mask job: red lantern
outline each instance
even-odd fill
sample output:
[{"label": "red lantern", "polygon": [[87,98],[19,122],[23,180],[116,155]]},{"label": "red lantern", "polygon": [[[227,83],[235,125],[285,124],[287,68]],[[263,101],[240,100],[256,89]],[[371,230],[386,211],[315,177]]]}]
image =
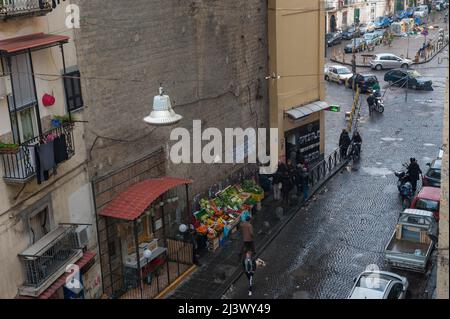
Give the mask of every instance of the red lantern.
[{"label": "red lantern", "polygon": [[45,93],[42,99],[42,102],[45,107],[48,107],[54,105],[56,100],[54,96],[46,93],[46,95]]}]

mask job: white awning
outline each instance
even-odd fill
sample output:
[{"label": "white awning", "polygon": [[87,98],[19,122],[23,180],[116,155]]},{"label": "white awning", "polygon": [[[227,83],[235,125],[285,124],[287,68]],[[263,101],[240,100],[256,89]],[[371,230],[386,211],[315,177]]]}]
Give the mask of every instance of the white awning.
[{"label": "white awning", "polygon": [[311,114],[328,108],[329,107],[328,103],[327,103],[323,101],[317,101],[312,103],[298,107],[285,111],[288,117],[294,120],[296,120],[300,118]]}]

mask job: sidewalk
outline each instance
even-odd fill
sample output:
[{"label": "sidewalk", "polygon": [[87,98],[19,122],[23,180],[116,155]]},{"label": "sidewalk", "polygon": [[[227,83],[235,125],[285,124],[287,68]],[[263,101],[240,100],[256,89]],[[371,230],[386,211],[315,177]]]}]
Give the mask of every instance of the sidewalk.
[{"label": "sidewalk", "polygon": [[[181,299],[220,299],[232,283],[239,278],[242,273],[241,260],[239,254],[242,247],[242,238],[241,233],[237,231],[229,237],[224,246],[219,248],[216,252],[207,252],[200,260],[201,265],[187,280],[166,296],[166,298]],[[262,203],[262,210],[254,214],[252,222],[255,233],[255,237],[256,255],[258,256],[264,249],[296,214],[304,208],[308,206],[311,199],[315,200],[315,194],[326,182],[346,165],[344,161],[328,176],[321,181],[311,190],[309,198],[306,202],[300,201],[289,206],[283,205],[281,201],[274,201],[271,195],[264,199]]]}]

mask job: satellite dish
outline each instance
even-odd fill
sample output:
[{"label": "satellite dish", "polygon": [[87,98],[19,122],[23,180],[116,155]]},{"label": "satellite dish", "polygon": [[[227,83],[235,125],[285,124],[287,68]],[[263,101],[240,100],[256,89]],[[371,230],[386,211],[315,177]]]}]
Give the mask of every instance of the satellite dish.
[{"label": "satellite dish", "polygon": [[181,224],[179,227],[179,231],[182,233],[185,233],[186,232],[188,228],[185,224]]}]

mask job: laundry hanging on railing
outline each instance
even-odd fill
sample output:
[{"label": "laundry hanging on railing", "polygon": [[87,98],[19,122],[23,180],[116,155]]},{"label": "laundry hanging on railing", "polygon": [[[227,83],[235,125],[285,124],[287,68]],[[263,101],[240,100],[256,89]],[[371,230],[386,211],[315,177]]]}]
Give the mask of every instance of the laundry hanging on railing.
[{"label": "laundry hanging on railing", "polygon": [[56,175],[57,173],[57,165],[67,160],[68,159],[67,146],[67,142],[65,134],[56,135],[52,133],[41,139],[40,144],[32,145],[33,149],[30,153],[30,160],[33,159],[38,184],[40,184],[44,181],[48,180],[51,172]]}]

